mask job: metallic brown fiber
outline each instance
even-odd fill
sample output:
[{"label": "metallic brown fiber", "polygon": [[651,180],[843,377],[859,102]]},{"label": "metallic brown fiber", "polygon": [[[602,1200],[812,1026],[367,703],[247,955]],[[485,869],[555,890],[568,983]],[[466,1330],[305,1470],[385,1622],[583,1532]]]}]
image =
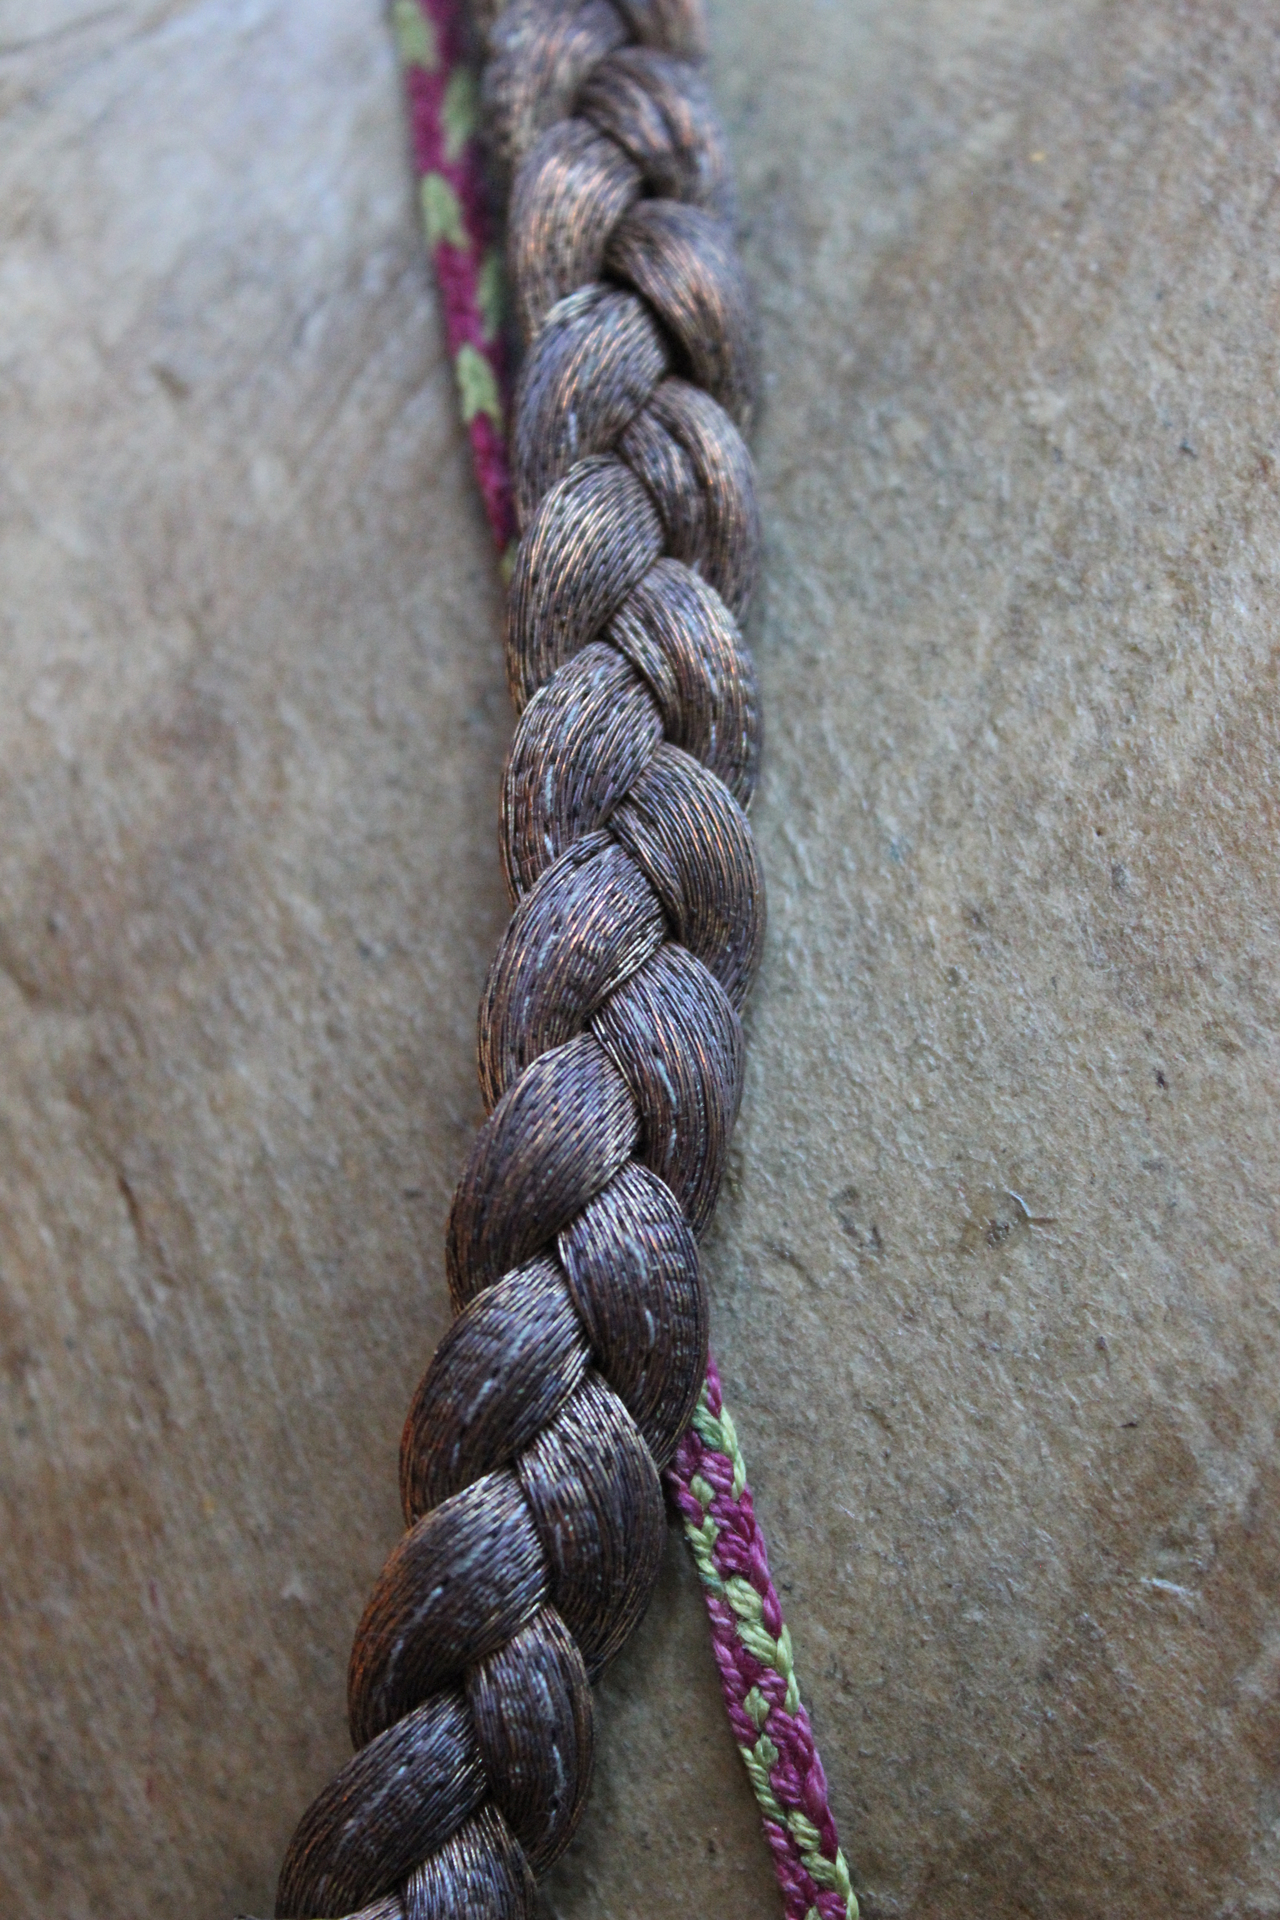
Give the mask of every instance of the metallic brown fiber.
[{"label": "metallic brown fiber", "polygon": [[533,339],[558,301],[583,285],[598,281],[612,230],[640,196],[642,175],[614,141],[600,134],[585,119],[556,122],[536,141],[520,165],[514,183],[508,219],[508,257],[511,283],[515,292],[517,324],[525,344]]},{"label": "metallic brown fiber", "polygon": [[723,218],[731,215],[731,177],[723,137],[704,76],[688,64],[648,48],[626,47],[598,64],[578,95],[577,112],[615,143],[641,172],[646,189],[653,195],[705,206]]},{"label": "metallic brown fiber", "polygon": [[461,1677],[465,1668],[506,1642],[547,1599],[547,1569],[515,1475],[505,1470],[491,1473],[431,1510],[403,1538],[385,1565],[366,1606],[353,1648],[348,1679],[348,1711],[353,1743],[361,1747],[435,1691]]},{"label": "metallic brown fiber", "polygon": [[663,738],[662,715],[648,683],[619,649],[593,642],[574,655],[539,689],[521,716],[509,756],[503,788],[502,847],[510,893],[518,899],[560,854],[585,834],[606,823],[615,806],[632,790]]},{"label": "metallic brown fiber", "polygon": [[739,1018],[718,982],[691,953],[669,942],[647,966],[613,994],[592,1023],[592,1029],[621,1070],[633,1092],[641,1120],[637,1157],[665,1181],[697,1236],[706,1228],[717,1198],[729,1142],[742,1093],[742,1039]]},{"label": "metallic brown fiber", "polygon": [[596,1678],[641,1619],[656,1579],[665,1533],[663,1500],[656,1464],[620,1398],[596,1375],[589,1374],[573,1400],[522,1455],[516,1466],[550,1569],[550,1597],[581,1650],[590,1679]]},{"label": "metallic brown fiber", "polygon": [[547,4],[545,0],[506,0],[488,32],[489,56],[482,78],[482,95],[490,147],[498,174],[508,180],[544,129],[568,119],[579,88],[602,58],[626,42],[634,30],[606,0],[568,0],[567,4]]},{"label": "metallic brown fiber", "polygon": [[707,30],[702,0],[618,0],[618,10],[637,42],[658,48],[687,61],[695,62],[703,58],[707,51]]},{"label": "metallic brown fiber", "polygon": [[744,808],[749,804],[758,772],[761,729],[755,675],[731,615],[716,591],[683,564],[666,558],[656,564],[615,615],[605,635],[643,675],[657,701],[666,738],[715,773]]},{"label": "metallic brown fiber", "polygon": [[600,1369],[631,1413],[659,1467],[666,1466],[691,1415],[706,1367],[708,1340],[708,1304],[692,1231],[669,1188],[643,1165],[634,1161],[559,1235],[558,1248],[565,1276]]},{"label": "metallic brown fiber", "polygon": [[708,1301],[696,1250],[721,1182],[742,1086],[741,1006],[760,958],[764,889],[745,811],[758,776],[761,730],[756,680],[740,627],[758,571],[760,536],[751,460],[741,435],[755,398],[754,324],[727,217],[732,201],[723,140],[698,63],[707,44],[700,0],[473,0],[487,56],[481,91],[496,176],[509,196],[508,251],[515,315],[526,340],[511,439],[518,526],[506,631],[508,681],[519,717],[502,788],[501,848],[514,906],[480,1003],[478,1063],[487,1117],[467,1156],[448,1220],[445,1268],[457,1317],[423,1376],[405,1423],[399,1467],[407,1529],[376,1582],[352,1647],[347,1704],[356,1755],[303,1815],[281,1873],[277,1913],[305,1920],[534,1920],[535,1881],[571,1840],[589,1789],[593,1745],[591,1684],[633,1631],[652,1593],[666,1532],[660,1477],[691,1417],[707,1362]]},{"label": "metallic brown fiber", "polygon": [[580,1034],[603,1001],[655,953],[667,935],[667,923],[657,896],[636,865],[606,832],[584,835],[544,872],[520,901],[490,969],[481,1005],[478,1052],[482,1093],[489,1110],[532,1059]]},{"label": "metallic brown fiber", "polygon": [[312,1805],[294,1833],[281,1875],[277,1899],[277,1915],[341,1914],[394,1888],[419,1860],[446,1842],[485,1798],[486,1784],[479,1744],[462,1694],[442,1691],[357,1752]]},{"label": "metallic brown fiber", "polygon": [[526,1855],[496,1805],[488,1803],[472,1816],[438,1851],[425,1858],[402,1889],[403,1920],[535,1920],[536,1887]]},{"label": "metallic brown fiber", "polygon": [[585,455],[607,453],[649,400],[668,369],[669,354],[653,312],[635,294],[590,282],[563,298],[548,315],[524,363],[519,385],[511,458],[519,526],[525,528],[543,494]]},{"label": "metallic brown fiber", "polygon": [[742,1005],[756,973],[764,934],[764,893],[755,847],[746,817],[723,783],[682,750],[666,744],[655,752],[646,770],[611,818],[611,832],[634,858],[666,908],[677,940],[695,954],[725,989],[735,1008]]},{"label": "metallic brown fiber", "polygon": [[498,1806],[536,1875],[545,1872],[564,1851],[578,1823],[590,1781],[593,1755],[593,1731],[586,1670],[578,1645],[554,1607],[545,1608],[501,1649],[473,1669],[468,1679],[467,1694],[483,1764]]},{"label": "metallic brown fiber", "polygon": [[446,1262],[455,1308],[550,1241],[632,1156],[640,1124],[634,1101],[621,1075],[592,1034],[585,1033],[535,1060],[502,1098],[478,1136],[453,1202],[446,1237]]},{"label": "metallic brown fiber", "polygon": [[[753,594],[758,574],[761,537],[754,482],[754,468],[744,440],[715,399],[699,387],[671,377],[656,388],[646,416],[681,446],[691,465],[705,512],[704,546],[694,555],[672,552],[704,574],[735,616],[741,619]],[[619,446],[623,459],[630,459],[624,445]]]},{"label": "metallic brown fiber", "polygon": [[[712,580],[706,565],[708,553],[708,503],[699,484],[695,462],[682,443],[665,427],[652,403],[640,411],[617,439],[617,451],[631,471],[644,483],[659,513],[667,556],[696,567]],[[726,431],[737,434],[730,420],[721,413]],[[675,383],[669,380],[660,383],[665,388]]]},{"label": "metallic brown fiber", "polygon": [[555,668],[599,634],[622,601],[663,552],[662,528],[649,492],[622,461],[609,456],[581,459],[539,504],[516,555],[508,609],[508,679],[514,705],[520,712]]},{"label": "metallic brown fiber", "polygon": [[631,208],[613,231],[604,259],[609,272],[647,298],[678,344],[690,379],[708,390],[742,429],[749,425],[755,399],[756,351],[754,320],[742,270],[727,227],[715,215],[702,208],[667,199],[643,200]]},{"label": "metallic brown fiber", "polygon": [[758,569],[760,534],[752,465],[745,444],[733,422],[707,393],[671,376],[657,385],[651,400],[619,437],[616,450],[627,465],[644,481],[661,517],[668,555],[696,569],[719,594],[735,617],[741,618],[752,596]]},{"label": "metallic brown fiber", "polygon": [[556,1414],[581,1382],[592,1355],[572,1297],[554,1260],[542,1257],[512,1272],[480,1294],[459,1314],[435,1354],[411,1405],[401,1444],[401,1497],[407,1525],[411,1527],[422,1515],[518,1454]]}]

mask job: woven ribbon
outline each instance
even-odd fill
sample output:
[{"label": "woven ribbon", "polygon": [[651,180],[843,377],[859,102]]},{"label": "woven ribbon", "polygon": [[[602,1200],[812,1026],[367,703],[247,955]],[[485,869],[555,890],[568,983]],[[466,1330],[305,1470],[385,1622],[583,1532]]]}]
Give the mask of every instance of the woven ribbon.
[{"label": "woven ribbon", "polygon": [[[729,167],[700,66],[706,42],[700,0],[517,0],[475,9],[484,67],[477,93],[456,0],[396,0],[425,226],[442,286],[446,330],[486,508],[501,547],[512,539],[507,674],[519,718],[503,781],[502,854],[514,910],[486,983],[479,1019],[479,1076],[488,1113],[450,1210],[446,1252],[455,1319],[414,1396],[401,1445],[401,1490],[408,1529],[374,1587],[351,1652],[348,1707],[356,1754],[303,1815],[281,1869],[276,1915],[396,1920],[521,1920],[534,1914],[535,1882],[567,1846],[582,1812],[592,1764],[592,1683],[628,1638],[652,1596],[665,1536],[663,1469],[704,1580],[726,1702],[761,1809],[790,1920],[851,1920],[856,1912],[736,1440],[707,1351],[708,1308],[696,1247],[714,1206],[742,1088],[741,1007],[757,967],[764,925],[763,883],[745,811],[756,779],[760,734],[755,677],[738,628],[758,571],[759,531],[746,429],[755,391],[754,321],[732,238]],[[522,358],[506,458],[500,262],[488,247],[478,124],[506,204],[506,272]]]}]

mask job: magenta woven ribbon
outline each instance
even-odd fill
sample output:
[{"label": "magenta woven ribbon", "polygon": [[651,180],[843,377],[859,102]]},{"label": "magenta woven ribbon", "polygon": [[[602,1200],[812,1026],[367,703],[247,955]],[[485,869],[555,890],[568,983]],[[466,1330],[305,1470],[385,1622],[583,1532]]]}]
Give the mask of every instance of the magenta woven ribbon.
[{"label": "magenta woven ribbon", "polygon": [[[857,1906],[838,1844],[823,1770],[791,1666],[790,1641],[731,1421],[724,1408],[718,1372],[711,1358],[697,1415],[664,1478],[669,1496],[681,1513],[703,1584],[727,1714],[760,1806],[788,1920],[856,1920]],[[394,0],[393,14],[403,62],[424,221],[442,296],[446,334],[485,509],[500,552],[505,555],[516,534],[506,450],[507,371],[498,308],[501,273],[490,249],[488,202],[474,120],[475,83],[467,67],[463,0]]]},{"label": "magenta woven ribbon", "polygon": [[[770,1574],[767,1549],[730,1421],[726,1444],[714,1447],[703,1435],[726,1423],[720,1380],[714,1358],[710,1355],[701,1406],[664,1479],[692,1540],[702,1531],[721,1592],[700,1564],[714,1652],[729,1720],[762,1804],[762,1823],[782,1892],[787,1920],[844,1920],[856,1912],[830,1806],[826,1778],[807,1713],[798,1696],[780,1599]],[[770,1809],[755,1777],[762,1770],[777,1811]],[[767,1766],[758,1759],[763,1734],[774,1751]],[[744,1583],[758,1599],[758,1610],[750,1606],[737,1583]]]},{"label": "magenta woven ribbon", "polygon": [[[444,311],[446,339],[458,380],[463,416],[471,443],[477,480],[495,540],[503,554],[516,536],[513,497],[506,452],[506,358],[500,311],[501,260],[490,251],[490,222],[485,178],[475,131],[474,84],[466,61],[464,9],[454,0],[402,0],[393,10],[403,61],[416,172],[422,189],[422,209]],[[438,181],[444,186],[433,195],[424,189]]]}]

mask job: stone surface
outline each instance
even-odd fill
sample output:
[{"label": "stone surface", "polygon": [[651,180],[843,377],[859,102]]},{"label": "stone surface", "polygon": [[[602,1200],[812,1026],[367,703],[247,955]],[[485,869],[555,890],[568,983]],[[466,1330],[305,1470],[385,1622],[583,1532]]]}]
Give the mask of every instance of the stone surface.
[{"label": "stone surface", "polygon": [[[770,735],[757,816],[773,916],[732,1176],[709,1247],[718,1339],[865,1914],[905,1920],[1257,1920],[1280,1914],[1280,1297],[1276,1237],[1278,658],[1276,13],[1265,0],[720,0],[715,81],[733,137],[770,385],[758,442],[770,551],[757,641]],[[499,602],[413,217],[395,72],[376,0],[45,0],[0,2],[0,1489],[0,1892],[12,1920],[202,1920],[270,1909],[276,1864],[296,1813],[345,1753],[342,1676],[361,1600],[397,1530],[394,1453],[408,1394],[447,1317],[439,1244],[449,1193],[475,1122],[473,1007],[504,914],[491,821],[509,719],[497,644]],[[723,1723],[692,1577],[674,1546],[657,1604],[602,1690],[603,1752],[588,1825],[546,1892],[559,1920],[778,1911],[753,1809]]]}]

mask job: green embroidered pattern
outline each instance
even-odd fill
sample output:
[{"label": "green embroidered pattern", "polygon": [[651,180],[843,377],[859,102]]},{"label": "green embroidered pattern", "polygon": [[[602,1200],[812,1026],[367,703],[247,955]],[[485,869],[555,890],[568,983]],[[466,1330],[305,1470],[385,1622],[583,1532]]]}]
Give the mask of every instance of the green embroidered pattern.
[{"label": "green embroidered pattern", "polygon": [[392,10],[392,24],[400,59],[405,66],[415,65],[434,72],[440,62],[432,25],[415,0],[396,0]]},{"label": "green embroidered pattern", "polygon": [[458,350],[455,361],[455,370],[464,422],[469,425],[478,413],[488,414],[500,428],[504,421],[503,409],[496,379],[492,367],[476,348],[465,342]]},{"label": "green embroidered pattern", "polygon": [[[794,1748],[794,1721],[804,1719],[789,1632],[784,1622],[775,1636],[765,1622],[765,1603],[768,1596],[775,1621],[781,1616],[766,1568],[756,1583],[729,1567],[758,1563],[743,1559],[742,1543],[756,1528],[750,1505],[742,1506],[747,1481],[745,1464],[731,1416],[723,1404],[714,1412],[706,1383],[693,1417],[693,1431],[701,1445],[698,1467],[687,1479],[690,1501],[681,1505],[685,1534],[702,1581],[710,1597],[714,1636],[723,1647],[735,1640],[758,1664],[781,1680],[780,1701],[772,1704],[757,1682],[744,1689],[738,1703],[740,1719],[730,1710],[738,1733],[754,1728],[755,1740],[739,1741],[739,1751],[764,1819],[790,1836],[801,1864],[817,1888],[835,1893],[844,1901],[846,1920],[858,1920],[859,1908],[842,1851],[837,1846],[833,1860],[822,1849],[822,1835],[799,1806],[782,1806],[772,1776],[781,1756],[769,1731],[770,1719],[779,1704],[786,1717],[777,1737]],[[734,1521],[735,1553],[721,1554],[722,1543],[729,1545],[726,1516]],[[810,1906],[805,1920],[823,1920],[817,1907]],[[727,1699],[731,1681],[723,1674]]]},{"label": "green embroidered pattern", "polygon": [[451,76],[446,86],[441,109],[445,157],[450,162],[456,162],[466,142],[475,131],[478,123],[479,95],[476,78],[468,68],[458,68]]},{"label": "green embroidered pattern", "polygon": [[483,336],[487,342],[495,339],[501,330],[505,309],[505,289],[503,261],[498,250],[490,249],[484,255],[477,276],[477,302],[481,315]]},{"label": "green embroidered pattern", "polygon": [[464,228],[461,205],[454,189],[441,173],[429,172],[423,175],[420,188],[422,216],[428,242],[433,247],[444,240],[463,251],[467,249],[468,241]]}]

